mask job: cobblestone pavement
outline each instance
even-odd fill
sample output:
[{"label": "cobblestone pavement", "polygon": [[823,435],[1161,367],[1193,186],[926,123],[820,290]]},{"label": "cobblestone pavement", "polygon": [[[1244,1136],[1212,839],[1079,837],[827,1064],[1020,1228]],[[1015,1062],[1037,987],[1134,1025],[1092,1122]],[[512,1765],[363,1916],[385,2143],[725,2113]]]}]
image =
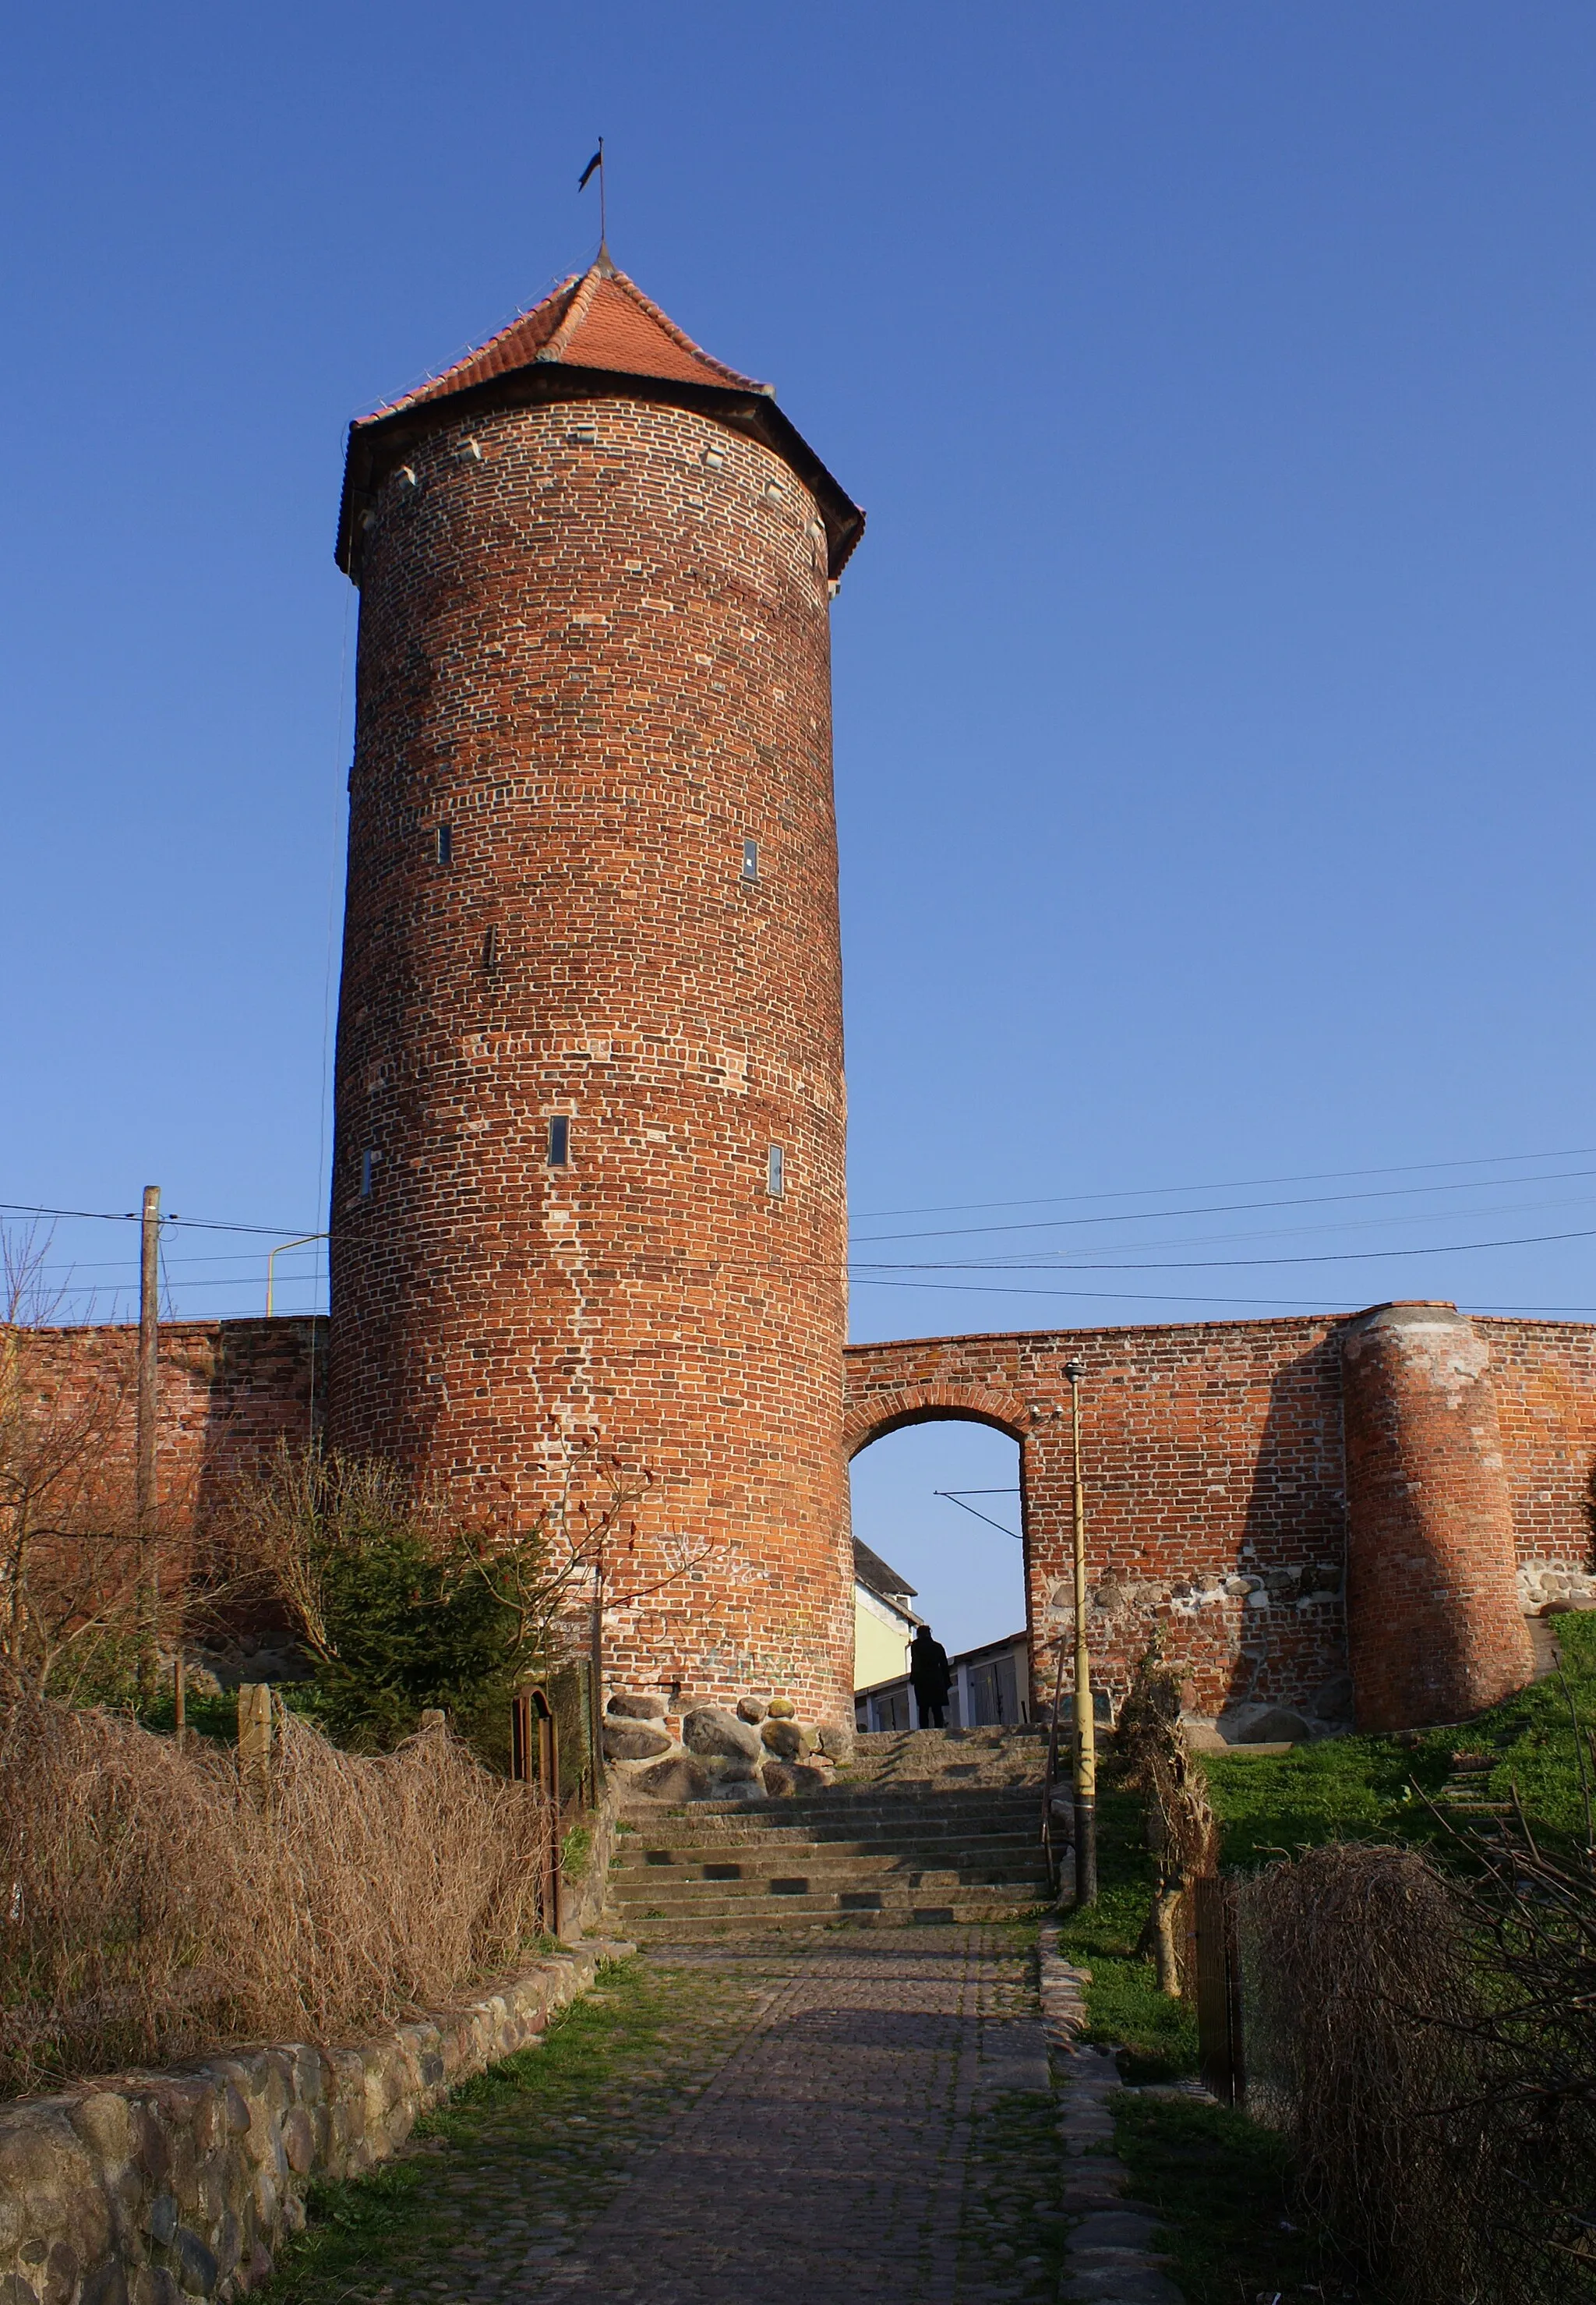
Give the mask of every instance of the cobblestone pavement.
[{"label": "cobblestone pavement", "polygon": [[505,2097],[472,2126],[421,2148],[440,2155],[423,2231],[403,2222],[361,2253],[360,2276],[284,2284],[295,2300],[421,2300],[437,2305],[542,2305],[551,2300],[605,2301],[611,2305],[842,2305],[863,2299],[924,2305],[1036,2305],[1057,2295],[1062,2256],[1061,2156],[1031,1952],[1014,1929],[922,1927],[904,1930],[831,1931],[753,1946],[656,1949],[640,1967],[661,2013],[653,2049],[607,2071],[598,2095]]}]

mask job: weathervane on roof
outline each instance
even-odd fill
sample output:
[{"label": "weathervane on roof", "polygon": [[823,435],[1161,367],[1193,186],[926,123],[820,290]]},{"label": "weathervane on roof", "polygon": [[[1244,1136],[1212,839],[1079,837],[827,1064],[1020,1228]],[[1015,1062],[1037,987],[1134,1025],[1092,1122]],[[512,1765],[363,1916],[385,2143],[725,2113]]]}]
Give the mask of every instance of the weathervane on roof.
[{"label": "weathervane on roof", "polygon": [[607,268],[611,262],[607,246],[605,161],[605,143],[602,136],[598,139],[598,147],[579,179],[579,192],[585,188],[590,178],[597,173],[599,184],[600,213],[600,244],[598,259],[600,266]]}]

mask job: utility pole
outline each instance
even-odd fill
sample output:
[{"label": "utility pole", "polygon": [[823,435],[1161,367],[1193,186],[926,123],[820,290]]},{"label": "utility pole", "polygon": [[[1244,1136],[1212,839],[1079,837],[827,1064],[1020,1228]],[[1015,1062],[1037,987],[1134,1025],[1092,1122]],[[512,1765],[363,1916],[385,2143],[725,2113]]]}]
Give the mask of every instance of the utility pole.
[{"label": "utility pole", "polygon": [[1080,1387],[1086,1373],[1082,1362],[1072,1358],[1064,1370],[1071,1389],[1073,1456],[1074,1649],[1074,1723],[1075,1901],[1077,1909],[1096,1904],[1098,1895],[1095,1803],[1096,1780],[1095,1725],[1086,1629],[1087,1609],[1084,1491],[1082,1473]]},{"label": "utility pole", "polygon": [[140,1698],[147,1705],[155,1698],[157,1667],[158,1575],[152,1564],[156,1499],[156,1442],[157,1386],[160,1188],[152,1185],[144,1188],[141,1226],[140,1304],[136,1408],[136,1476],[135,1505],[138,1558],[138,1675]]}]

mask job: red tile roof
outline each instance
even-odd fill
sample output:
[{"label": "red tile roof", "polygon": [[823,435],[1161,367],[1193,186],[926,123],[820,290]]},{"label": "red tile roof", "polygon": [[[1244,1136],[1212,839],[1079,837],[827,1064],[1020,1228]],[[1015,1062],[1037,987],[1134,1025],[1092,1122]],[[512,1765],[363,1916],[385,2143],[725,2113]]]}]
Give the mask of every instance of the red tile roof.
[{"label": "red tile roof", "polygon": [[[837,577],[863,531],[865,516],[777,405],[772,387],[758,383],[704,353],[600,252],[598,259],[447,370],[394,402],[352,421],[350,430],[335,550],[339,565],[359,583],[363,519],[382,474],[418,436],[452,419],[439,403],[466,394],[477,405],[587,399],[613,388],[597,378],[634,379],[638,395],[698,406],[773,451],[813,494],[826,526],[829,574]],[[706,404],[694,396],[707,388],[717,397]]]},{"label": "red tile roof", "polygon": [[769,395],[771,388],[739,373],[704,353],[604,256],[583,274],[571,276],[543,301],[438,377],[360,421],[367,424],[537,362],[550,362]]}]

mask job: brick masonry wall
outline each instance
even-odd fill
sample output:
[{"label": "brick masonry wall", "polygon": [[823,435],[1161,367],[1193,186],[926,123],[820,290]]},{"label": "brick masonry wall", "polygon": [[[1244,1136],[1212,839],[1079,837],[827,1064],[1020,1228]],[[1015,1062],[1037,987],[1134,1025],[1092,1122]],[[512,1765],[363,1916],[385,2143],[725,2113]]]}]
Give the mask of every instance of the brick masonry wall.
[{"label": "brick masonry wall", "polygon": [[[1203,1711],[1254,1697],[1302,1705],[1346,1670],[1346,1619],[1340,1587],[1347,1542],[1342,1445],[1342,1340],[1349,1322],[1332,1318],[920,1340],[848,1348],[845,1357],[847,1454],[907,1422],[968,1416],[1010,1432],[1021,1444],[1028,1551],[1028,1629],[1042,1645],[1037,1695],[1050,1694],[1051,1641],[1070,1632],[1071,1459],[1065,1363],[1077,1353],[1088,1367],[1083,1400],[1095,1650],[1108,1684],[1122,1688],[1154,1621],[1165,1621]],[[310,1428],[312,1390],[325,1397],[325,1323],[285,1320],[171,1323],[161,1332],[161,1494],[186,1513],[214,1493],[230,1468]],[[1592,1569],[1591,1478],[1596,1461],[1596,1326],[1480,1319],[1471,1328],[1489,1348],[1506,1492],[1521,1576],[1543,1563],[1586,1573]],[[132,1487],[133,1328],[15,1332],[29,1378],[43,1392],[102,1384],[120,1393],[106,1483]],[[646,1664],[627,1657],[624,1671],[657,1680]]]},{"label": "brick masonry wall", "polygon": [[1344,1415],[1349,1509],[1348,1637],[1360,1728],[1385,1730],[1463,1719],[1525,1684],[1533,1660],[1516,1588],[1513,1501],[1504,1459],[1490,1345],[1450,1305],[1400,1304],[1380,1308],[1349,1322],[1343,1337]]},{"label": "brick masonry wall", "polygon": [[[463,1498],[522,1522],[603,1486],[591,1467],[600,1451],[654,1474],[633,1552],[616,1564],[607,1641],[614,1678],[644,1687],[681,1680],[683,1701],[783,1691],[816,1717],[851,1720],[851,1583],[844,1474],[836,1454],[845,1315],[844,1093],[831,752],[827,545],[813,499],[775,454],[693,411],[617,396],[451,414],[379,483],[365,538],[333,1187],[333,1438],[442,1476]],[[570,1165],[548,1165],[548,1123],[569,1119]],[[769,1147],[783,1151],[785,1192],[768,1191]],[[747,839],[758,842],[758,878],[743,877]]]},{"label": "brick masonry wall", "polygon": [[1476,1318],[1473,1329],[1488,1343],[1518,1559],[1523,1570],[1554,1563],[1579,1571],[1590,1571],[1592,1557],[1592,1469],[1596,1467],[1596,1326],[1545,1321]]},{"label": "brick masonry wall", "polygon": [[[214,1503],[233,1474],[263,1461],[281,1438],[302,1442],[318,1422],[327,1386],[325,1320],[285,1318],[167,1323],[159,1330],[157,1498],[170,1524],[185,1527]],[[0,1330],[0,1338],[18,1351],[21,1381],[33,1413],[47,1420],[55,1403],[66,1425],[93,1404],[99,1464],[93,1498],[115,1513],[131,1508],[133,1479],[137,1326],[111,1324],[81,1328]]]},{"label": "brick masonry wall", "polygon": [[900,1425],[938,1416],[971,1416],[1011,1433],[1021,1443],[1034,1702],[1050,1698],[1056,1641],[1073,1639],[1073,1458],[1065,1363],[1077,1355],[1086,1366],[1082,1399],[1092,1608],[1089,1631],[1100,1684],[1121,1693],[1157,1622],[1164,1622],[1199,1709],[1210,1714],[1250,1699],[1305,1704],[1346,1672],[1343,1584],[1346,1549],[1337,1323],[1305,1319],[921,1340],[848,1348],[848,1453]]}]

